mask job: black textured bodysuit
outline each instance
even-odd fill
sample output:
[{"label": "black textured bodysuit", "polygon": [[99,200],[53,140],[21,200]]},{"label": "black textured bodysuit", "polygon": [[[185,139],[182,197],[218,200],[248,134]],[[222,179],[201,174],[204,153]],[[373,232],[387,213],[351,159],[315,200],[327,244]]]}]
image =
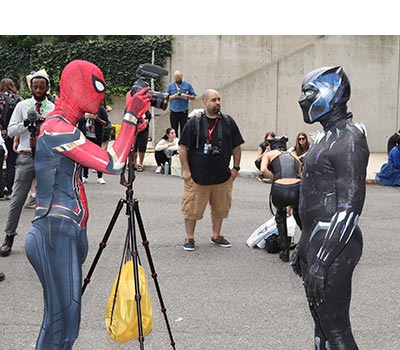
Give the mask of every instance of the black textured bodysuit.
[{"label": "black textured bodysuit", "polygon": [[302,224],[302,232],[299,244],[292,257],[292,264],[295,270],[303,279],[310,308],[315,324],[315,350],[354,350],[358,349],[351,330],[349,311],[351,296],[351,283],[353,271],[361,256],[363,243],[361,231],[357,225],[363,208],[366,187],[365,183],[369,152],[363,124],[352,124],[352,115],[344,109],[330,114],[319,120],[325,129],[318,133],[311,148],[305,157],[299,205],[300,216]]}]

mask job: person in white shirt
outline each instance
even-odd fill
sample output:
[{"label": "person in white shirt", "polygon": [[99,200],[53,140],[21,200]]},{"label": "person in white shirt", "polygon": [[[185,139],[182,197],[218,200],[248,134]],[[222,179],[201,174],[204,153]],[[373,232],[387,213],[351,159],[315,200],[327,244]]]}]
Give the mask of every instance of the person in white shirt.
[{"label": "person in white shirt", "polygon": [[[50,80],[47,74],[37,72],[32,75],[30,82],[30,88],[32,93],[32,97],[25,99],[17,104],[11,117],[7,130],[8,135],[11,139],[19,134],[19,142],[17,150],[17,157],[15,178],[12,191],[8,214],[4,230],[5,234],[5,239],[0,248],[0,256],[6,257],[10,254],[14,239],[17,234],[17,229],[24,204],[31,188],[32,182],[35,177],[34,160],[34,154],[37,138],[40,128],[46,117],[54,108],[54,104],[48,100],[46,95],[50,85]],[[31,119],[27,118],[29,114]]]},{"label": "person in white shirt", "polygon": [[171,159],[172,155],[177,153],[179,145],[178,144],[179,140],[176,136],[176,131],[172,128],[167,128],[165,134],[157,144],[155,148],[155,159],[157,164],[156,173],[162,173],[167,162],[171,165]]}]

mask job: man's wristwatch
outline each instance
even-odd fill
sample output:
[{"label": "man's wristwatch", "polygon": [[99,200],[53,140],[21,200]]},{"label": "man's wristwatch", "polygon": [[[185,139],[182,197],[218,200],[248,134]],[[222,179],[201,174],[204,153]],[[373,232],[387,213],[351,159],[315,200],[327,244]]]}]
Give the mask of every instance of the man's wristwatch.
[{"label": "man's wristwatch", "polygon": [[233,166],[233,169],[237,170],[239,173],[240,169],[240,166]]}]

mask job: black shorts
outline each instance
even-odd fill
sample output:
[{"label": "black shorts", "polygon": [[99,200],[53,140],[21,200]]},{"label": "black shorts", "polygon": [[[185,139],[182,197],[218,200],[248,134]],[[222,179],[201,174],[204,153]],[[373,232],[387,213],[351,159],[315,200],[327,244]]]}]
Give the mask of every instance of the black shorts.
[{"label": "black shorts", "polygon": [[149,130],[149,128],[146,128],[146,129],[139,133],[138,133],[135,146],[135,152],[146,152],[148,140]]}]

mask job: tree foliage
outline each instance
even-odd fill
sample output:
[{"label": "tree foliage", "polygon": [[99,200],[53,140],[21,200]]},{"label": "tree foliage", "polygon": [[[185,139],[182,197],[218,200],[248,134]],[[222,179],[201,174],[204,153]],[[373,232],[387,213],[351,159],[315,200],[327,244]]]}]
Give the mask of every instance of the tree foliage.
[{"label": "tree foliage", "polygon": [[[172,55],[172,36],[53,36],[49,37],[31,36],[0,36],[0,78],[8,77],[14,80],[23,95],[29,92],[24,77],[32,71],[45,69],[49,75],[53,87],[59,83],[61,73],[66,64],[75,59],[87,60],[97,65],[102,71],[106,79],[108,95],[123,96],[136,79],[135,71],[140,63],[151,63],[153,48],[155,53],[155,64],[164,66],[167,58]],[[160,83],[156,81],[156,88],[160,89]]]}]

